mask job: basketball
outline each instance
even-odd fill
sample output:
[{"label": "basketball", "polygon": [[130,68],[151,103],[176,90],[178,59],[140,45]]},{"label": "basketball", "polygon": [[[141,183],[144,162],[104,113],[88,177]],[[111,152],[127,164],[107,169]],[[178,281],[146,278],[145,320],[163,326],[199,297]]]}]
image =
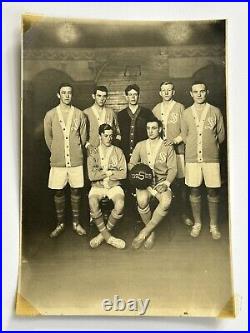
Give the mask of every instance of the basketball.
[{"label": "basketball", "polygon": [[152,184],[153,180],[153,172],[151,168],[147,165],[142,163],[135,165],[131,170],[129,174],[129,180],[132,186],[133,186],[138,189],[145,189]]}]

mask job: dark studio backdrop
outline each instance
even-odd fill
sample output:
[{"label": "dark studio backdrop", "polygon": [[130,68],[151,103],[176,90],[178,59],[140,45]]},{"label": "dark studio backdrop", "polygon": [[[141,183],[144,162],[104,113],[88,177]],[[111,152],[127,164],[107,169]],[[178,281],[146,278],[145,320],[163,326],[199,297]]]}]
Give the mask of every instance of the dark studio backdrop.
[{"label": "dark studio backdrop", "polygon": [[[49,168],[49,152],[45,143],[43,133],[43,120],[47,111],[58,104],[56,93],[58,85],[62,82],[69,82],[74,85],[73,104],[82,110],[93,104],[91,96],[94,85],[106,85],[109,90],[108,105],[118,112],[126,105],[124,90],[128,84],[135,83],[141,87],[140,103],[151,109],[160,101],[159,86],[162,81],[171,80],[175,85],[176,92],[175,99],[187,106],[193,104],[188,90],[194,80],[202,80],[206,82],[210,92],[208,101],[221,109],[226,126],[225,29],[225,21],[155,22],[133,22],[77,21],[48,19],[41,19],[25,16],[23,30],[23,171],[22,212],[23,234],[23,255],[28,254],[28,244],[34,232],[47,233],[54,224],[55,216],[52,193],[47,187]],[[222,182],[222,204],[227,212],[227,146],[225,141],[221,148]],[[87,206],[85,194],[83,193],[83,218],[86,224],[88,220]]]}]

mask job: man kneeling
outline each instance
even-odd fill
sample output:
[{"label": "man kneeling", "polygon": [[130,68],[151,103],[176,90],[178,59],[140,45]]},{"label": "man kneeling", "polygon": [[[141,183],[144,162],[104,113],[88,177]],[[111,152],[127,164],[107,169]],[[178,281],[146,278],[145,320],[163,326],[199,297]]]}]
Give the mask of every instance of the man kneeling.
[{"label": "man kneeling", "polygon": [[[97,148],[91,151],[87,159],[89,179],[93,183],[89,195],[90,213],[100,233],[90,241],[90,246],[94,248],[98,247],[104,240],[113,247],[121,249],[125,247],[125,241],[112,236],[110,232],[119,220],[123,217],[124,203],[124,192],[120,185],[120,180],[126,179],[127,169],[125,157],[121,149],[113,145],[112,146],[113,130],[111,126],[107,124],[102,124],[99,128],[100,144]],[[100,207],[100,202],[105,197],[107,197],[114,202],[114,209],[112,210],[108,220],[107,225],[105,225],[103,216]]]},{"label": "man kneeling", "polygon": [[[140,142],[136,146],[132,154],[129,164],[129,170],[133,169],[133,166],[140,162],[147,165],[152,169],[154,177],[152,186],[150,186],[145,189],[136,189],[136,194],[139,213],[145,226],[138,235],[132,242],[132,247],[138,249],[144,242],[144,246],[149,249],[153,247],[155,236],[154,230],[167,214],[172,198],[170,187],[170,185],[176,176],[177,170],[176,156],[173,147],[165,145],[160,136],[162,131],[162,123],[157,118],[153,118],[147,121],[147,131],[148,139]],[[155,197],[159,203],[152,215],[149,203],[151,197]]]}]

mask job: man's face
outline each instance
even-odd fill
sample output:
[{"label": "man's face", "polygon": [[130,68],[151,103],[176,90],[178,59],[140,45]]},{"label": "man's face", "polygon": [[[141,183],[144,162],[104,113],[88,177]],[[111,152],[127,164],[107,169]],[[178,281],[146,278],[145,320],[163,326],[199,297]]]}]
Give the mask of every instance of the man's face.
[{"label": "man's face", "polygon": [[61,100],[59,101],[66,105],[70,105],[71,104],[72,96],[72,89],[73,88],[69,87],[66,86],[61,88],[59,93],[57,93],[57,97]]},{"label": "man's face", "polygon": [[109,130],[105,130],[104,133],[101,133],[101,140],[102,144],[103,144],[107,147],[111,146],[112,145],[113,135],[113,130],[111,129]]},{"label": "man's face", "polygon": [[160,93],[159,93],[163,100],[164,101],[168,101],[172,100],[173,96],[174,96],[175,92],[174,88],[172,84],[165,84],[161,86],[161,88]]},{"label": "man's face", "polygon": [[100,107],[103,107],[105,105],[107,98],[107,93],[103,91],[97,90],[96,94],[92,94],[93,99],[94,99],[96,104]]},{"label": "man's face", "polygon": [[208,90],[206,88],[205,84],[196,84],[192,86],[192,90],[191,90],[190,94],[193,99],[195,103],[200,104],[201,104],[205,103],[207,95],[208,95]]},{"label": "man's face", "polygon": [[133,90],[128,91],[128,96],[127,94],[126,98],[128,102],[128,104],[132,105],[136,105],[138,104],[139,96],[138,92],[136,90],[132,89]]},{"label": "man's face", "polygon": [[148,122],[147,125],[147,132],[148,138],[152,140],[158,138],[156,137],[160,137],[161,130],[163,130],[159,126],[157,122]]}]

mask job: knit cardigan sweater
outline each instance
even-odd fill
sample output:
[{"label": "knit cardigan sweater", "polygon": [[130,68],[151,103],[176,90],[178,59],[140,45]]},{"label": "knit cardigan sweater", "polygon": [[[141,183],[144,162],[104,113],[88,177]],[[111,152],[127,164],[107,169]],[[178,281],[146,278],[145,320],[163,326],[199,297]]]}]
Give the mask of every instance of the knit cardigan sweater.
[{"label": "knit cardigan sweater", "polygon": [[219,162],[219,146],[224,140],[225,136],[225,132],[223,120],[223,116],[218,108],[207,103],[206,102],[207,111],[199,115],[197,111],[198,118],[195,112],[194,105],[186,109],[183,114],[181,128],[182,126],[181,135],[186,145],[185,150],[185,159],[187,163],[201,162],[214,163]]},{"label": "knit cardigan sweater", "polygon": [[69,133],[65,135],[65,129],[62,125],[63,121],[59,119],[59,116],[57,110],[59,106],[52,109],[46,113],[44,120],[44,134],[46,143],[51,153],[50,162],[51,167],[70,167],[81,166],[83,163],[83,148],[86,142],[86,119],[82,111],[75,107],[71,107],[73,111],[72,119],[71,123],[69,127]]},{"label": "knit cardigan sweater", "polygon": [[[173,101],[175,102],[169,113],[167,124],[163,123],[164,128],[163,130],[165,133],[165,125],[167,129],[166,133],[167,139],[173,140],[179,137],[181,133],[181,118],[184,110],[184,106],[180,103]],[[163,114],[162,116],[162,111],[165,112],[164,108],[162,109],[162,103],[159,103],[154,107],[152,111],[155,116],[160,120],[163,121],[164,119]],[[177,155],[178,154],[184,154],[184,144],[185,143],[181,142],[179,144],[175,144],[174,147]]]},{"label": "knit cardigan sweater", "polygon": [[[93,106],[84,110],[84,113],[87,118],[87,140],[92,146],[96,147],[100,144],[99,133],[99,123],[93,110]],[[117,119],[116,113],[110,108],[105,107],[104,112],[105,112],[104,123],[108,124],[113,127],[114,133],[114,139],[120,140],[120,132],[118,124]]]}]

